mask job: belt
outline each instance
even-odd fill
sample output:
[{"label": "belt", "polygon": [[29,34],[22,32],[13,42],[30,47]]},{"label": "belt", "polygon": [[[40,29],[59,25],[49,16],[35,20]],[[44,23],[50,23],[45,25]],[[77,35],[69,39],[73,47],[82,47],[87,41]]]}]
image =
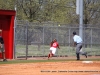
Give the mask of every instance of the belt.
[{"label": "belt", "polygon": [[76,43],[79,44],[83,44],[81,43]]}]

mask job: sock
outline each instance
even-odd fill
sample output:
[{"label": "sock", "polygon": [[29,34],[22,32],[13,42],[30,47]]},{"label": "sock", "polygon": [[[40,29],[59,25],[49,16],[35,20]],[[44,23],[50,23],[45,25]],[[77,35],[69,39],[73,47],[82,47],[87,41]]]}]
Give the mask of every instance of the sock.
[{"label": "sock", "polygon": [[48,54],[48,59],[50,56],[50,54]]}]

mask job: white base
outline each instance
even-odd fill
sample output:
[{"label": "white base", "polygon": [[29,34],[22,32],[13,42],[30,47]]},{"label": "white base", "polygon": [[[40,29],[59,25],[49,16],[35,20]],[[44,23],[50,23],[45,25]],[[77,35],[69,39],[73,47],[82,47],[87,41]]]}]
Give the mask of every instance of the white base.
[{"label": "white base", "polygon": [[93,63],[93,61],[82,61],[82,63]]}]

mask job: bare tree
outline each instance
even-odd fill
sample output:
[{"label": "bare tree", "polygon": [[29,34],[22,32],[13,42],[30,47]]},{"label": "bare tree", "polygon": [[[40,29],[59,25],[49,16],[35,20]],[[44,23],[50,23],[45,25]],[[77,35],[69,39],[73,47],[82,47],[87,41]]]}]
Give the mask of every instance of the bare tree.
[{"label": "bare tree", "polygon": [[99,17],[100,11],[100,1],[98,0],[84,0],[84,23],[85,25],[90,24],[96,24],[100,23],[98,20],[100,19],[100,15]]}]

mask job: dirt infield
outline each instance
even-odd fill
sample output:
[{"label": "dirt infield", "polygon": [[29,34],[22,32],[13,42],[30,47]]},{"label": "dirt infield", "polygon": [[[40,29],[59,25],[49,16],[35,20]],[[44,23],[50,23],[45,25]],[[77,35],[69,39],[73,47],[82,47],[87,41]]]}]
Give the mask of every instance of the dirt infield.
[{"label": "dirt infield", "polygon": [[9,64],[0,64],[0,75],[100,75],[100,61],[94,61],[91,63],[83,63],[83,61],[61,61],[59,62],[47,62],[31,63],[25,63]]}]

